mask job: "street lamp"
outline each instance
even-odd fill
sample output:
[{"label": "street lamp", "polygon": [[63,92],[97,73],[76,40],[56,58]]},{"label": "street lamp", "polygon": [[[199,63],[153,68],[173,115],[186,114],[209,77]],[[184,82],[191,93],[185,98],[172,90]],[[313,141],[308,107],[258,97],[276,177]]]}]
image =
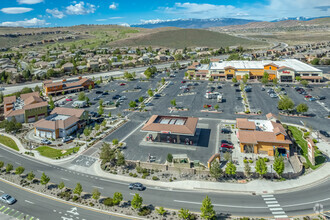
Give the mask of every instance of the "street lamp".
[{"label": "street lamp", "polygon": [[274,166],[270,165],[271,169],[271,181],[273,181],[273,173],[272,175],[273,171],[272,173],[273,167]]}]

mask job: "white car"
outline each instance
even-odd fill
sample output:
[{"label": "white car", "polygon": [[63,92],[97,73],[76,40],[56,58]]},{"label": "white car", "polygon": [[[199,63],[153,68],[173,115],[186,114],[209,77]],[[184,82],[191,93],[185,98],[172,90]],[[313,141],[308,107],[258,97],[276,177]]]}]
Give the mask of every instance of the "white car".
[{"label": "white car", "polygon": [[67,142],[74,139],[72,136],[66,136],[68,137],[63,137],[62,140],[63,143]]}]

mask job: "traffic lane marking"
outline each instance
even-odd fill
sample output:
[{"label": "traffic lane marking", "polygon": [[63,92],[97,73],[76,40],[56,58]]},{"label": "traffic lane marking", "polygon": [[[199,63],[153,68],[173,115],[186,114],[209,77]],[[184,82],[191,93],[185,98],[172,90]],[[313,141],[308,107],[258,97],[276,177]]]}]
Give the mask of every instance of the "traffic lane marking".
[{"label": "traffic lane marking", "polygon": [[[257,207],[241,206],[232,205],[216,204],[211,204],[214,206],[223,207],[238,208],[254,209],[268,209],[268,207],[267,206]],[[202,205],[202,203],[200,202],[183,201],[181,200],[173,200],[174,202],[183,203],[194,204],[198,205]]]},{"label": "traffic lane marking", "polygon": [[24,201],[31,204],[35,204],[33,202],[26,200]]}]

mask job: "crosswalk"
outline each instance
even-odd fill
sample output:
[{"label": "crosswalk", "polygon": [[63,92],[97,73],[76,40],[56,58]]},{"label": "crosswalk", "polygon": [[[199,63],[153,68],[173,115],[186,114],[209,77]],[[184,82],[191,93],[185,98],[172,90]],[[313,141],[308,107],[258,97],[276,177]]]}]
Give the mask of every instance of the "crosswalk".
[{"label": "crosswalk", "polygon": [[8,207],[4,205],[2,207],[0,204],[1,208],[0,206],[0,211],[1,213],[12,217],[19,220],[39,220],[39,219],[29,215],[16,210],[12,208]]},{"label": "crosswalk", "polygon": [[262,195],[262,197],[268,207],[275,219],[280,218],[288,218],[288,217],[283,209],[283,208],[280,207],[280,205],[274,196],[275,195],[268,194],[266,195]]}]

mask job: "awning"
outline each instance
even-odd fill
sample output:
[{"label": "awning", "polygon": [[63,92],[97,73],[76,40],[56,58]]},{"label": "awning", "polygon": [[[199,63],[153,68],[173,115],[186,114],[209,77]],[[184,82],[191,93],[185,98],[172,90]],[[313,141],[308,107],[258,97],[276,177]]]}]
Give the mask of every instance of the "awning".
[{"label": "awning", "polygon": [[308,81],[308,79],[312,80],[317,79],[321,79],[324,77],[318,76],[301,76],[301,79],[307,79]]}]

